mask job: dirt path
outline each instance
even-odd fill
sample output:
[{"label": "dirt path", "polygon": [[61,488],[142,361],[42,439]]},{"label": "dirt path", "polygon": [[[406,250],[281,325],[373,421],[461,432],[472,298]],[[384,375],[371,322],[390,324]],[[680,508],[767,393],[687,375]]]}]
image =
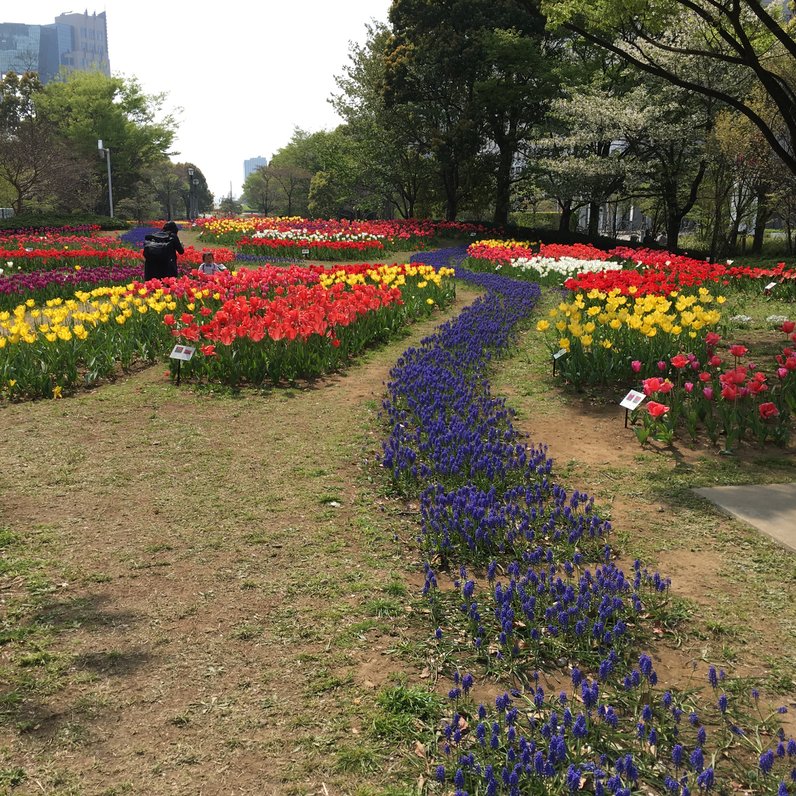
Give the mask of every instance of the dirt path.
[{"label": "dirt path", "polygon": [[[370,479],[379,440],[372,430],[389,369],[400,354],[450,313],[414,327],[409,336],[368,355],[358,366],[309,387],[230,397],[174,389],[159,366],[69,400],[7,406],[0,413],[5,459],[0,476],[0,520],[34,569],[42,562],[47,585],[37,595],[24,576],[3,582],[4,606],[42,642],[39,659],[30,640],[22,657],[13,644],[0,648],[4,679],[0,773],[21,765],[28,777],[13,793],[297,794],[354,792],[346,783],[367,781],[376,769],[360,749],[361,724],[374,691],[404,666],[388,654],[404,624],[406,564],[393,534],[401,532]],[[461,292],[456,311],[475,295]]]}]

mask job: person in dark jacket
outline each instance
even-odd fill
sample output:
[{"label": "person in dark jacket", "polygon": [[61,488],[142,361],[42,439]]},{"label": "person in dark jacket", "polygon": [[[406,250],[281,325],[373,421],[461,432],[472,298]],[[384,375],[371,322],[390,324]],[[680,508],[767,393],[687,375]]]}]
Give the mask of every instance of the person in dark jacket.
[{"label": "person in dark jacket", "polygon": [[174,222],[170,221],[165,224],[160,232],[145,235],[145,243],[143,251],[144,259],[144,280],[159,279],[178,276],[177,261],[177,254],[184,254],[184,249],[179,239],[177,226]]},{"label": "person in dark jacket", "polygon": [[171,239],[169,243],[173,244],[169,249],[169,254],[168,265],[166,271],[162,276],[169,277],[178,277],[177,260],[177,254],[184,255],[184,248],[178,236],[178,227],[174,221],[167,221],[162,228],[163,232],[169,233]]}]

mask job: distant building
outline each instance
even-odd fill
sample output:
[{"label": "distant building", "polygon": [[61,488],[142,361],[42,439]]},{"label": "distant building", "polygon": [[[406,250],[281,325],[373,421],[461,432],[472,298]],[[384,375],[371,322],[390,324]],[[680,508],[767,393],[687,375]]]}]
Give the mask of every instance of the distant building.
[{"label": "distant building", "polygon": [[267,159],[261,156],[254,157],[244,160],[244,181],[252,173],[259,168],[267,166],[268,163]]},{"label": "distant building", "polygon": [[56,17],[54,23],[49,25],[30,25],[19,23],[0,23],[0,73],[32,71],[38,72],[41,82],[46,83],[56,78],[61,70],[98,71],[110,77],[106,17],[105,12],[89,14],[87,11],[83,13],[65,13]]}]

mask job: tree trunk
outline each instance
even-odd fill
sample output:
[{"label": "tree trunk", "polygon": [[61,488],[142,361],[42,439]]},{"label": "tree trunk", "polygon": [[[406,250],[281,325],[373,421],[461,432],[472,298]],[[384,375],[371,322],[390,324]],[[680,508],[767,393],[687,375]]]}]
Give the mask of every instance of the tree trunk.
[{"label": "tree trunk", "polygon": [[559,232],[564,233],[569,233],[572,213],[571,200],[566,200],[561,206],[561,212],[559,222]]},{"label": "tree trunk", "polygon": [[598,203],[593,201],[589,203],[588,237],[593,239],[599,236],[599,229],[600,207]]},{"label": "tree trunk", "polygon": [[510,205],[512,152],[500,150],[500,153],[496,178],[495,210],[493,220],[495,225],[504,226],[508,224]]},{"label": "tree trunk", "polygon": [[767,193],[767,186],[762,184],[758,187],[757,200],[757,209],[755,223],[753,242],[751,252],[753,254],[760,255],[762,251],[766,223],[770,214]]},{"label": "tree trunk", "polygon": [[446,221],[455,221],[458,209],[458,197],[459,181],[458,168],[455,162],[448,161],[443,164],[441,174],[446,197]]},{"label": "tree trunk", "polygon": [[708,262],[715,263],[718,252],[718,243],[721,218],[721,206],[717,200],[715,204],[714,213],[712,234]]},{"label": "tree trunk", "polygon": [[729,251],[734,254],[737,249],[740,224],[740,214],[736,214],[729,233],[729,238],[728,242],[729,246]]},{"label": "tree trunk", "polygon": [[682,221],[683,215],[678,213],[670,214],[666,216],[666,228],[667,240],[666,247],[668,251],[675,252],[678,246],[680,229]]}]

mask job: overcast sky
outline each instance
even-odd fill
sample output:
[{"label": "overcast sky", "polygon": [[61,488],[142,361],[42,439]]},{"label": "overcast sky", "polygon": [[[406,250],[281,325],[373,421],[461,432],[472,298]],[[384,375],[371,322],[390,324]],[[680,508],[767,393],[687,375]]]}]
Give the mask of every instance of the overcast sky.
[{"label": "overcast sky", "polygon": [[180,109],[174,161],[192,161],[204,172],[211,190],[217,195],[241,193],[244,159],[259,156],[269,157],[288,142],[295,126],[311,132],[333,128],[341,122],[327,100],[336,89],[334,79],[348,62],[349,42],[365,42],[367,24],[375,19],[386,23],[390,0],[225,0],[208,4],[189,0],[119,0],[103,5],[75,5],[73,0],[30,0],[24,3],[2,3],[0,21],[49,25],[60,12],[106,12],[111,73],[139,79],[146,93],[167,92],[169,106]]}]

